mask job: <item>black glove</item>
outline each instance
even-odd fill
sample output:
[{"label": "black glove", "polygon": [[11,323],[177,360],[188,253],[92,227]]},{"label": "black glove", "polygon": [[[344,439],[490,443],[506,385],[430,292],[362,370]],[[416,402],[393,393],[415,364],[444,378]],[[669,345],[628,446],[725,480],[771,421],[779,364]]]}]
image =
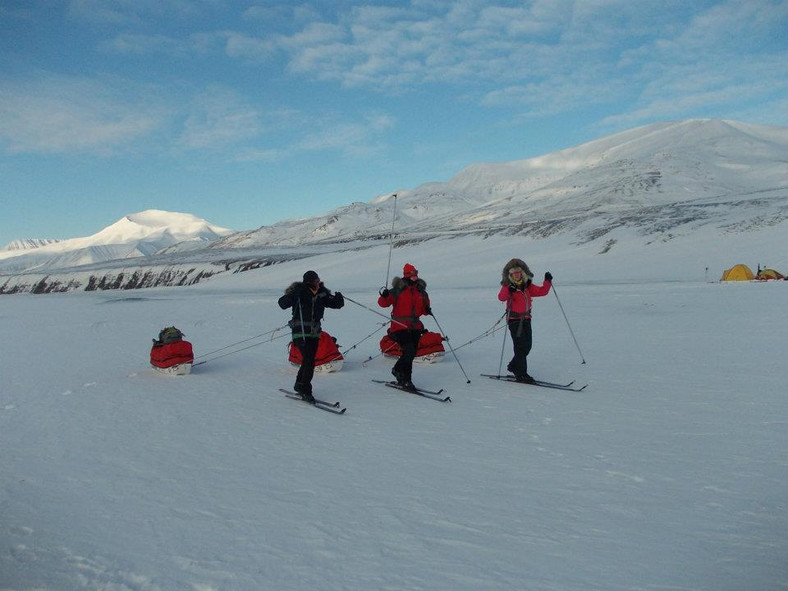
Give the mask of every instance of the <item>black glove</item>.
[{"label": "black glove", "polygon": [[510,293],[513,293],[517,291],[517,290],[516,286],[510,283],[508,286],[508,289]]},{"label": "black glove", "polygon": [[426,315],[428,315],[432,316],[432,311],[430,306],[427,306],[425,310]]},{"label": "black glove", "polygon": [[338,291],[333,293],[336,298],[343,299],[344,299],[342,293]]},{"label": "black glove", "polygon": [[549,271],[545,273],[544,277],[545,281],[547,281],[552,282],[553,278],[552,274]]},{"label": "black glove", "polygon": [[385,298],[389,297],[390,293],[390,292],[387,288],[384,287],[379,291],[379,295],[384,298]]}]

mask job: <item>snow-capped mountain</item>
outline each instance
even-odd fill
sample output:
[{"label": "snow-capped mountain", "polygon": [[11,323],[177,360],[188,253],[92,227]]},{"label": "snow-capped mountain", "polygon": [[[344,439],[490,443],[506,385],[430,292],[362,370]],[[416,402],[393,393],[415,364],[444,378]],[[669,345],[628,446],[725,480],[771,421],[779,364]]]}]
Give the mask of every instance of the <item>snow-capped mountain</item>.
[{"label": "snow-capped mountain", "polygon": [[12,241],[1,249],[0,248],[0,253],[7,251],[17,253],[21,251],[28,251],[59,242],[58,240],[52,239],[21,239]]},{"label": "snow-capped mountain", "polygon": [[642,235],[680,233],[698,224],[714,223],[723,228],[733,225],[730,215],[736,212],[735,224],[775,223],[788,217],[788,129],[709,119],[651,124],[568,149],[527,160],[499,163],[480,163],[468,167],[446,182],[436,182],[378,197],[367,203],[354,203],[313,218],[287,220],[249,232],[235,234],[211,244],[211,248],[246,247],[371,238],[389,233],[396,202],[396,231],[403,234],[440,234],[448,232],[532,232],[579,231],[582,237],[598,236],[623,226],[638,227]]},{"label": "snow-capped mountain", "polygon": [[[728,255],[747,252],[755,261],[784,267],[785,261],[774,256],[785,248],[766,248],[765,244],[779,243],[788,225],[788,129],[716,120],[689,120],[645,126],[540,157],[504,163],[480,163],[465,168],[448,181],[428,183],[412,189],[384,194],[365,203],[357,202],[311,218],[285,220],[250,231],[233,233],[186,214],[170,214],[153,210],[128,216],[91,237],[42,246],[26,254],[0,251],[0,293],[61,291],[187,285],[218,274],[231,274],[322,253],[389,245],[393,227],[397,249],[438,237],[470,237],[446,250],[452,259],[472,257],[481,245],[478,238],[518,236],[518,244],[533,253],[549,243],[568,253],[582,250],[585,256],[605,255],[630,273],[647,263],[657,250],[668,249],[679,263],[692,254],[696,265],[728,265],[739,262]],[[474,244],[466,253],[459,244]]]},{"label": "snow-capped mountain", "polygon": [[7,248],[0,252],[0,272],[7,273],[61,268],[136,257],[147,257],[168,246],[178,243],[202,246],[234,231],[213,225],[202,219],[190,214],[164,211],[152,209],[128,215],[91,236],[41,244],[34,248],[20,249]]}]

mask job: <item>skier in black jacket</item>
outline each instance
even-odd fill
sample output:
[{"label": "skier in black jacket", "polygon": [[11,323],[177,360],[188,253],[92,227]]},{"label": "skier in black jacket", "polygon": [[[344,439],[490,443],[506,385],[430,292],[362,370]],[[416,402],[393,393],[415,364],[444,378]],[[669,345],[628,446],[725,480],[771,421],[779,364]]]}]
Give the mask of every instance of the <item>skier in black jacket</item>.
[{"label": "skier in black jacket", "polygon": [[322,320],[325,308],[341,309],[344,305],[344,299],[340,291],[332,294],[324,285],[315,271],[309,270],[303,276],[303,282],[293,282],[277,302],[282,309],[292,308],[292,318],[289,324],[292,330],[292,340],[301,352],[302,362],[293,388],[305,401],[314,402],[311,383],[314,373],[315,358],[320,338]]}]

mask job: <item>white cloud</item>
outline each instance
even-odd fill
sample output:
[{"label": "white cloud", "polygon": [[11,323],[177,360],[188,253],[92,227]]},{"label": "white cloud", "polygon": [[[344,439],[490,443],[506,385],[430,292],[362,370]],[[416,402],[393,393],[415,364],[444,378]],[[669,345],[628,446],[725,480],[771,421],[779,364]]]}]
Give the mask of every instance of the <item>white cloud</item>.
[{"label": "white cloud", "polygon": [[112,39],[100,43],[99,47],[104,50],[123,54],[146,55],[160,53],[164,53],[174,55],[176,54],[187,55],[187,49],[181,41],[164,35],[155,35],[123,33]]},{"label": "white cloud", "polygon": [[225,52],[230,57],[239,57],[257,60],[267,59],[273,55],[276,49],[274,43],[270,40],[250,36],[236,33],[227,33],[226,38]]},{"label": "white cloud", "polygon": [[114,25],[137,25],[158,19],[180,20],[211,12],[216,7],[223,7],[222,3],[218,4],[213,0],[69,0],[68,11],[72,18],[96,23]]},{"label": "white cloud", "polygon": [[149,134],[162,123],[162,113],[158,107],[133,99],[111,84],[98,81],[49,75],[33,81],[0,81],[0,142],[8,152],[21,153],[31,152],[54,153],[80,151],[99,153],[109,152]]},{"label": "white cloud", "polygon": [[734,119],[743,110],[749,113],[748,120],[775,121],[776,112],[769,114],[769,108],[764,106],[756,110],[752,105],[767,105],[782,102],[774,97],[785,96],[788,89],[788,70],[781,59],[769,65],[754,65],[746,61],[729,62],[728,76],[722,76],[717,72],[712,73],[705,71],[702,65],[670,69],[649,84],[639,97],[638,106],[632,110],[608,117],[601,122],[602,126],[622,127],[651,121],[700,116]]},{"label": "white cloud", "polygon": [[[788,2],[771,0],[729,0],[711,4],[687,3],[683,0],[667,0],[657,3],[626,0],[544,0],[522,3],[465,0],[454,3],[415,1],[394,7],[356,6],[332,19],[313,20],[296,33],[279,37],[278,44],[287,55],[291,73],[371,90],[406,91],[428,85],[445,88],[463,86],[463,91],[477,96],[482,104],[492,107],[524,106],[523,114],[533,116],[581,109],[589,104],[634,105],[630,116],[634,121],[647,113],[672,112],[681,117],[681,104],[688,108],[704,98],[720,103],[726,100],[723,85],[712,78],[733,78],[731,89],[756,82],[746,71],[757,69],[773,84],[781,87],[784,66],[769,72],[758,64],[773,63],[775,55],[785,63],[785,28],[788,24]],[[682,90],[676,79],[684,65],[703,64],[703,73],[695,87]],[[747,93],[753,101],[768,90],[764,85],[754,85],[759,91]],[[671,102],[678,108],[666,109]]]},{"label": "white cloud", "polygon": [[189,113],[184,123],[179,143],[188,149],[214,149],[236,144],[257,136],[262,130],[261,118],[258,111],[235,93],[227,89],[215,87],[194,98],[189,107]]},{"label": "white cloud", "polygon": [[[714,113],[744,112],[756,105],[777,105],[788,88],[788,55],[784,32],[788,26],[788,0],[729,0],[689,4],[684,0],[636,3],[629,0],[531,0],[527,2],[476,0],[413,0],[392,5],[263,3],[241,9],[220,0],[74,0],[70,5],[70,17],[97,20],[110,25],[113,36],[101,44],[101,49],[132,56],[168,55],[184,60],[210,55],[213,64],[225,57],[263,68],[283,68],[294,77],[315,84],[324,81],[364,91],[407,94],[412,91],[451,94],[451,100],[474,101],[509,121],[563,113],[607,105],[613,113],[603,125],[636,124],[653,119],[697,116],[705,108]],[[125,96],[127,90],[102,82],[43,76],[40,83],[0,83],[0,141],[6,150],[28,151],[107,150],[138,140],[161,128],[171,128],[179,116],[182,126],[173,141],[181,148],[245,150],[248,158],[275,159],[304,150],[338,150],[347,154],[378,150],[392,120],[385,115],[319,117],[302,113],[279,118],[244,91],[211,88],[192,99],[174,96],[183,81],[161,87],[172,108],[152,108]],[[158,26],[162,17],[193,18],[205,27]],[[272,130],[283,132],[280,146],[256,146]],[[209,18],[223,7],[231,17],[221,21]]]},{"label": "white cloud", "polygon": [[285,150],[270,148],[256,148],[244,147],[239,150],[236,156],[235,160],[239,162],[263,162],[265,163],[278,162],[288,157],[289,153]]},{"label": "white cloud", "polygon": [[380,138],[381,133],[394,126],[394,119],[386,114],[376,113],[364,116],[362,121],[356,122],[334,122],[327,124],[315,122],[314,130],[309,132],[291,147],[291,152],[326,151],[338,151],[349,156],[365,156],[379,152],[385,147]]},{"label": "white cloud", "polygon": [[788,54],[785,43],[785,28],[788,24],[788,2],[773,2],[765,0],[733,0],[723,2],[697,14],[670,37],[662,36],[622,54],[621,67],[634,72],[629,77],[637,91],[630,109],[605,119],[602,126],[625,126],[663,119],[703,116],[736,118],[737,113],[748,112],[748,120],[776,121],[777,113],[769,113],[767,105],[772,105],[788,92]]},{"label": "white cloud", "polygon": [[[297,112],[285,111],[270,114],[271,129],[277,128],[284,133],[279,136],[279,146],[265,146],[265,140],[260,138],[238,149],[234,157],[237,161],[250,161],[275,162],[304,153],[319,152],[338,152],[349,157],[364,157],[382,152],[385,148],[381,135],[396,124],[394,118],[384,113],[371,113],[364,115],[357,121],[334,119],[325,114],[318,118]],[[288,136],[291,140],[282,140]]]}]

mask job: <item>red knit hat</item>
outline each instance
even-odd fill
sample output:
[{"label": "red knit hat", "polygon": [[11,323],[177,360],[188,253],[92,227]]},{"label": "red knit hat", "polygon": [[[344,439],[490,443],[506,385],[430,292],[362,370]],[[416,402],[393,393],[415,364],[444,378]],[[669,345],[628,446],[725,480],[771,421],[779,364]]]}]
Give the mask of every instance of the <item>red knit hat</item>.
[{"label": "red knit hat", "polygon": [[418,273],[417,269],[410,263],[406,263],[403,268],[403,277],[408,278],[417,277]]}]

